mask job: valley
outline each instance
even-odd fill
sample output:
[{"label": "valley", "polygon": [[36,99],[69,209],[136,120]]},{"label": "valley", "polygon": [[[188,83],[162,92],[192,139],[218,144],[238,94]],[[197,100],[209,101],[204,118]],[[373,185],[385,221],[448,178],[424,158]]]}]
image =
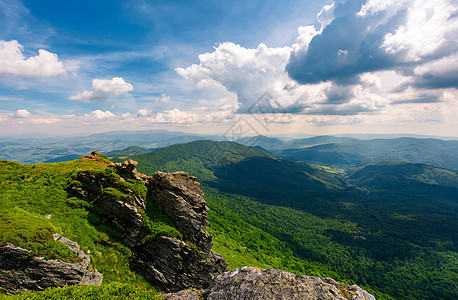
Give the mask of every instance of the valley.
[{"label": "valley", "polygon": [[[381,161],[358,166],[355,160],[351,165],[327,161],[321,165],[315,160],[293,159],[287,155],[283,157],[274,155],[277,150],[267,151],[260,146],[247,146],[233,142],[203,139],[190,142],[151,149],[138,146],[107,152],[106,156],[112,161],[120,162],[130,158],[138,163],[137,169],[148,176],[157,171],[169,172],[184,171],[196,177],[201,184],[210,210],[208,231],[213,235],[213,249],[224,257],[232,270],[248,265],[255,267],[280,269],[295,273],[333,278],[343,283],[356,284],[367,290],[379,299],[448,299],[458,296],[456,284],[458,259],[458,170],[415,162]],[[84,221],[94,218],[83,203],[69,198],[62,190],[68,183],[68,176],[78,170],[104,166],[95,162],[76,160],[68,162],[23,165],[2,160],[2,220],[9,220],[7,224],[19,224],[19,216],[27,216],[26,221],[39,226],[26,237],[29,243],[16,242],[41,254],[59,246],[47,241],[42,247],[41,239],[48,240],[46,232],[40,233],[41,227],[64,232],[87,248],[96,249],[101,256],[92,256],[97,269],[104,274],[104,285],[111,287],[122,282],[149,290],[151,286],[126,266],[115,264],[111,272],[104,267],[107,259],[127,260],[133,253],[119,245],[108,229],[105,237],[98,232],[105,227]],[[4,242],[27,236],[20,231],[12,235],[3,231]],[[82,238],[79,227],[94,233],[90,238]],[[54,202],[38,200],[54,192]],[[41,216],[48,213],[53,215],[51,223],[43,221]],[[49,257],[60,257],[62,250],[52,250]],[[427,160],[420,150],[415,160]],[[356,142],[345,138],[336,145]],[[125,282],[125,276],[132,276],[137,280]],[[443,144],[437,151],[445,151]],[[325,137],[324,142],[330,141],[331,137]],[[315,145],[304,150],[320,147]],[[25,194],[29,200],[23,201]]]}]

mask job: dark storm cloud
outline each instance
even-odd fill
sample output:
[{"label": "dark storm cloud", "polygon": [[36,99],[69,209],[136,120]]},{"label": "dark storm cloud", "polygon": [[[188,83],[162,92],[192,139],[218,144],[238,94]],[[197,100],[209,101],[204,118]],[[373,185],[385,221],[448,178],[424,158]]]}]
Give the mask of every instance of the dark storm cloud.
[{"label": "dark storm cloud", "polygon": [[358,0],[353,0],[337,6],[334,13],[335,19],[324,29],[322,33],[314,37],[310,43],[307,52],[292,54],[286,69],[290,76],[300,83],[317,83],[331,80],[352,83],[357,75],[365,72],[390,69],[402,63],[402,55],[389,55],[381,46],[387,33],[394,32],[405,21],[406,10],[401,10],[391,16],[383,11],[373,15],[360,16],[356,15],[364,1]]},{"label": "dark storm cloud", "polygon": [[347,102],[351,100],[355,95],[352,87],[350,86],[337,85],[333,85],[325,90],[326,96],[326,103],[331,104],[342,104]]},{"label": "dark storm cloud", "polygon": [[416,96],[417,97],[401,100],[393,101],[392,104],[398,104],[417,103],[435,103],[442,102],[441,95],[440,93],[425,93],[421,94]]},{"label": "dark storm cloud", "polygon": [[330,104],[325,104],[307,110],[303,113],[309,115],[330,115],[345,116],[356,115],[363,112],[370,112],[375,110],[359,104],[334,105]]},{"label": "dark storm cloud", "polygon": [[416,77],[414,81],[413,86],[417,88],[428,89],[454,88],[458,89],[458,75],[457,70],[451,70],[451,71],[438,74],[429,73]]}]

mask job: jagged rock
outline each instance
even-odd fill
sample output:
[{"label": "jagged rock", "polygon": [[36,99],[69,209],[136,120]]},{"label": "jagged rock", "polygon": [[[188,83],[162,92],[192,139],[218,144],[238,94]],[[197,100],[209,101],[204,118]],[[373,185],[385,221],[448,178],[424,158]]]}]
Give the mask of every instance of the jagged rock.
[{"label": "jagged rock", "polygon": [[213,284],[207,299],[210,300],[218,300],[229,299],[233,300],[242,299],[283,299],[287,300],[292,299],[325,300],[327,299],[332,300],[336,299],[341,300],[349,299],[360,300],[376,300],[373,296],[356,285],[351,286],[338,283],[330,278],[322,278],[313,276],[297,275],[281,270],[271,269],[267,270],[250,267],[229,271],[221,274],[214,277]]},{"label": "jagged rock", "polygon": [[213,276],[226,270],[227,264],[223,258],[218,254],[212,251],[202,251],[178,239],[171,237],[160,236],[145,244],[137,250],[138,256],[134,262],[137,268],[145,277],[152,284],[166,291],[177,291],[191,287],[198,288],[209,288]]},{"label": "jagged rock", "polygon": [[[110,225],[123,234],[122,239],[124,243],[133,248],[147,233],[143,226],[142,217],[137,208],[146,209],[144,200],[141,196],[136,194],[131,190],[104,177],[103,174],[93,174],[89,172],[81,172],[77,174],[76,178],[83,186],[71,186],[70,191],[79,197],[88,201],[94,201],[93,204],[99,208],[98,214],[104,222]],[[125,194],[127,198],[121,198],[102,191],[108,188],[114,188]],[[129,197],[129,201],[125,200]]]},{"label": "jagged rock", "polygon": [[114,167],[117,171],[118,174],[125,179],[130,178],[130,179],[145,180],[147,179],[147,176],[138,172],[135,167],[139,164],[135,161],[130,159],[128,160],[123,162],[110,164],[108,167]]},{"label": "jagged rock", "polygon": [[125,202],[109,195],[104,194],[100,198],[96,200],[95,204],[99,207],[103,209],[105,213],[101,216],[105,222],[112,225],[112,226],[123,234],[122,241],[130,247],[134,247],[147,233],[143,227],[142,217],[138,211],[137,207],[133,204]]},{"label": "jagged rock", "polygon": [[99,161],[102,156],[103,158],[103,155],[97,151],[92,151],[89,155],[83,156],[82,160],[92,160]]},{"label": "jagged rock", "polygon": [[200,297],[198,293],[192,290],[183,290],[176,293],[162,294],[158,296],[163,297],[168,300],[200,300],[203,298],[201,297]]},{"label": "jagged rock", "polygon": [[[69,191],[86,200],[90,201],[95,207],[95,211],[102,221],[123,233],[121,241],[135,251],[137,255],[132,258],[131,263],[152,284],[166,291],[177,291],[191,287],[198,288],[207,288],[210,284],[213,276],[226,270],[227,264],[223,258],[211,250],[212,242],[212,237],[206,230],[208,209],[199,183],[195,182],[195,178],[183,172],[169,173],[156,172],[153,176],[147,177],[137,172],[135,161],[129,160],[125,162],[109,165],[115,169],[117,174],[127,179],[139,180],[148,187],[148,197],[155,201],[159,209],[172,220],[174,224],[183,234],[185,242],[176,238],[164,236],[148,236],[148,231],[144,225],[139,209],[147,210],[144,199],[112,178],[109,172],[81,172],[77,174],[76,178],[79,183],[70,186]],[[111,187],[121,192],[121,196],[116,192],[112,193],[108,192]]]},{"label": "jagged rock", "polygon": [[68,246],[82,261],[74,263],[64,262],[60,260],[47,260],[42,257],[34,257],[30,256],[30,251],[9,243],[6,246],[0,247],[0,287],[8,293],[13,293],[42,290],[50,287],[72,285],[96,285],[101,284],[103,276],[97,270],[91,271],[90,266],[90,258],[80,250],[79,245],[55,233],[54,238]]},{"label": "jagged rock", "polygon": [[149,178],[148,191],[149,195],[154,199],[160,210],[172,220],[177,228],[181,231],[186,239],[195,243],[203,249],[210,250],[212,245],[212,237],[206,230],[206,226],[208,225],[207,216],[209,210],[204,199],[204,194],[200,187],[200,183],[196,182],[196,177],[190,176],[184,172],[165,173],[157,171]]}]

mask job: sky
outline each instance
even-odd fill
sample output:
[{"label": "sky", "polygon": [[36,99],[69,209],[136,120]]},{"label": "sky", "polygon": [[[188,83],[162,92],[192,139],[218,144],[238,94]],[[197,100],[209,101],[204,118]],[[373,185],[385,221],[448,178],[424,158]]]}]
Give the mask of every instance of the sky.
[{"label": "sky", "polygon": [[31,134],[81,135],[116,130],[137,130],[162,129],[211,134],[309,134],[313,135],[371,133],[380,134],[403,133],[458,137],[458,2],[454,0],[353,0],[323,1],[319,0],[181,1],[113,0],[108,1],[0,0],[0,135]]}]

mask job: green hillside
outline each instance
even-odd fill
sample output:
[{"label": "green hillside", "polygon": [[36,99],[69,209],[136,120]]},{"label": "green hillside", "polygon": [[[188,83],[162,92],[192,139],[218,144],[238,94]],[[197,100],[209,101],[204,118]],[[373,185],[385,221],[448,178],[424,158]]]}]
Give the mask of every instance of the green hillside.
[{"label": "green hillside", "polygon": [[229,168],[233,164],[247,159],[251,157],[264,157],[274,159],[278,158],[260,149],[245,146],[232,142],[216,142],[208,140],[202,140],[183,144],[179,144],[160,149],[144,154],[131,157],[139,163],[138,170],[145,174],[150,175],[157,170],[164,171],[185,171],[197,177],[202,181],[211,181],[217,178],[216,172]]},{"label": "green hillside", "polygon": [[302,149],[288,149],[275,151],[275,154],[291,160],[315,162],[327,165],[338,165],[347,167],[352,166],[358,166],[383,161],[395,161],[430,164],[448,168],[458,169],[458,141],[447,141],[435,139],[398,138],[396,139],[353,140],[345,142],[320,145]]},{"label": "green hillside", "polygon": [[32,251],[32,255],[41,256],[51,259],[59,259],[72,262],[76,256],[66,247],[52,238],[52,234],[57,232],[78,243],[83,251],[90,254],[91,264],[104,275],[102,286],[76,287],[62,288],[34,294],[14,297],[20,299],[62,299],[68,297],[78,299],[86,297],[101,298],[106,297],[123,299],[127,297],[133,299],[154,299],[158,291],[147,282],[143,277],[132,271],[129,267],[129,259],[133,254],[131,250],[112,237],[109,228],[101,224],[97,217],[90,211],[90,204],[77,198],[69,196],[66,191],[73,175],[80,171],[95,170],[103,170],[110,162],[101,155],[98,160],[91,160],[83,158],[69,162],[42,164],[23,165],[15,162],[0,160],[0,247],[9,242]]},{"label": "green hillside", "polygon": [[[203,187],[211,212],[209,218],[211,223],[210,230],[215,236],[215,247],[235,247],[227,255],[231,266],[241,266],[239,253],[254,258],[262,264],[285,269],[298,273],[325,275],[373,289],[380,299],[384,297],[382,293],[399,299],[446,299],[451,295],[458,295],[458,288],[451,283],[458,279],[456,264],[458,260],[458,206],[455,193],[451,193],[451,187],[436,185],[435,193],[422,194],[424,190],[409,189],[409,185],[399,181],[395,191],[377,191],[374,186],[365,186],[356,181],[356,175],[351,174],[346,177],[330,168],[316,168],[308,164],[291,162],[270,156],[266,152],[253,148],[253,152],[221,167],[203,158],[201,146],[209,147],[209,141],[171,146],[139,157],[155,157],[148,164],[148,170],[161,169],[167,171],[185,170],[193,174],[204,174],[197,179],[204,183]],[[453,182],[458,176],[442,168],[424,168],[423,172],[414,176],[424,185],[428,182]],[[375,182],[392,174],[412,173],[411,164],[398,164],[384,163],[393,168],[384,172],[376,170],[367,175]],[[139,159],[139,170],[145,170],[144,161]],[[229,236],[234,243],[226,242]]]},{"label": "green hillside", "polygon": [[433,188],[436,186],[449,187],[458,189],[458,170],[449,169],[438,167],[431,165],[396,162],[380,162],[373,164],[367,165],[352,173],[347,177],[356,185],[374,190],[401,190],[400,186],[425,187],[429,186]]},{"label": "green hillside", "polygon": [[132,147],[125,148],[125,149],[112,151],[105,153],[105,156],[109,159],[113,161],[122,160],[120,161],[125,160],[131,158],[132,156],[144,154],[150,152],[150,150],[137,146],[130,146]]},{"label": "green hillside", "polygon": [[[149,174],[156,170],[171,171],[184,170],[198,177],[210,208],[208,229],[214,236],[214,250],[223,255],[232,269],[246,265],[278,268],[301,274],[333,277],[341,282],[355,283],[370,291],[379,299],[450,299],[458,297],[458,270],[458,207],[455,184],[457,176],[456,171],[424,165],[396,163],[382,163],[367,166],[345,176],[331,168],[317,168],[311,165],[283,160],[262,150],[228,142],[197,141],[188,144],[176,145],[133,157],[139,164],[138,169]],[[13,241],[39,255],[71,261],[73,256],[51,239],[52,232],[58,232],[79,243],[84,251],[90,250],[92,264],[105,276],[101,287],[70,287],[32,294],[44,298],[60,295],[77,298],[90,294],[96,297],[114,297],[152,300],[157,291],[129,267],[129,259],[134,253],[117,241],[111,229],[99,223],[87,203],[67,195],[66,189],[72,182],[72,174],[80,170],[90,170],[96,174],[104,171],[109,162],[101,156],[99,161],[81,159],[60,163],[28,165],[0,160],[1,242]],[[425,189],[408,189],[412,181],[435,189],[435,193],[424,193]],[[383,178],[392,179],[388,189]]]}]

